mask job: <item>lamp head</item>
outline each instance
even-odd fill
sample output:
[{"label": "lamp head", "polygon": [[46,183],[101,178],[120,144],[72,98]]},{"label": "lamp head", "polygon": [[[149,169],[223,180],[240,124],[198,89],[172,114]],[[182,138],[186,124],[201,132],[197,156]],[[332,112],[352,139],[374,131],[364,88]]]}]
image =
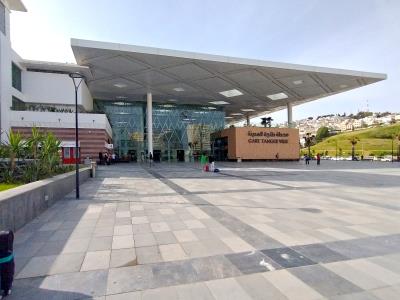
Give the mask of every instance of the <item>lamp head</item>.
[{"label": "lamp head", "polygon": [[69,73],[69,77],[73,79],[83,79],[86,77],[78,72],[71,72],[73,73]]}]

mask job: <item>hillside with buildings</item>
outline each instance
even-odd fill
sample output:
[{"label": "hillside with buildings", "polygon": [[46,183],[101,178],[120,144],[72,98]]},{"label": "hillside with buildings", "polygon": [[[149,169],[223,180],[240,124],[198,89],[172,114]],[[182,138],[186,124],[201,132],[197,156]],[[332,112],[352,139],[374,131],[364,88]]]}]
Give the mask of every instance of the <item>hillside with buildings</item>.
[{"label": "hillside with buildings", "polygon": [[397,156],[400,140],[399,141],[400,133],[400,124],[395,124],[391,125],[381,125],[376,127],[340,133],[336,135],[327,138],[313,146],[311,148],[312,153],[320,153],[327,156],[351,156],[352,146],[351,140],[356,141],[355,148],[355,152],[357,156],[380,156],[391,155],[393,150],[394,156]]},{"label": "hillside with buildings", "polygon": [[359,130],[363,128],[369,128],[384,125],[395,124],[396,122],[400,122],[400,113],[394,113],[386,112],[382,113],[362,112],[358,112],[360,113],[347,115],[346,114],[340,115],[328,115],[315,117],[310,117],[305,119],[299,120],[295,122],[295,127],[299,129],[300,138],[301,142],[306,134],[316,135],[319,128],[324,127],[328,127],[331,133],[348,132]]}]

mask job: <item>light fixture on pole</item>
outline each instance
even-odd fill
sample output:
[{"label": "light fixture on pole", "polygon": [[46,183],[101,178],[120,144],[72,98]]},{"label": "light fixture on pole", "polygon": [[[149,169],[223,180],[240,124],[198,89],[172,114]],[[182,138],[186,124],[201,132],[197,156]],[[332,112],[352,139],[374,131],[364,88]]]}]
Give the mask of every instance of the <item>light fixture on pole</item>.
[{"label": "light fixture on pole", "polygon": [[75,91],[75,152],[76,174],[76,199],[79,199],[80,195],[79,194],[79,161],[80,157],[79,148],[78,121],[78,90],[82,82],[85,78],[83,75],[77,72],[74,72],[69,74],[69,76],[72,80],[74,85]]}]

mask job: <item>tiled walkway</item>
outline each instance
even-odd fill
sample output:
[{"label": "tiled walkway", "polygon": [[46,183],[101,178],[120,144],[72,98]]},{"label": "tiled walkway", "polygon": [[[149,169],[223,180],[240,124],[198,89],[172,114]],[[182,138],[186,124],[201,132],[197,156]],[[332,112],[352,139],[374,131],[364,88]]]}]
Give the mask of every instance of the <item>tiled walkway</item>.
[{"label": "tiled walkway", "polygon": [[157,164],[149,169],[147,165],[131,164],[100,167],[97,178],[88,180],[81,188],[82,199],[75,201],[72,193],[20,230],[16,236],[16,251],[17,274],[11,299],[281,299],[395,299],[400,297],[400,165],[368,162],[325,162],[320,166],[305,166],[300,162],[276,163],[218,163],[222,173],[205,173],[195,164]]}]

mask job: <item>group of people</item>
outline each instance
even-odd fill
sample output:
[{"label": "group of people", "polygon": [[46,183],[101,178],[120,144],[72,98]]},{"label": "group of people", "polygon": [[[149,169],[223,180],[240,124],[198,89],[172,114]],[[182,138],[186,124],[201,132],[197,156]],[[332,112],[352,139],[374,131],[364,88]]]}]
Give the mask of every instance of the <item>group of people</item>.
[{"label": "group of people", "polygon": [[[304,157],[304,158],[306,165],[309,165],[310,163],[310,159],[311,161],[312,157],[313,156],[305,154]],[[319,153],[316,156],[317,165],[320,165],[321,157]]]},{"label": "group of people", "polygon": [[105,165],[109,165],[116,162],[117,157],[115,153],[114,152],[110,154],[111,153],[106,152],[102,153],[103,152],[99,152],[99,161],[100,165],[107,164]]}]

